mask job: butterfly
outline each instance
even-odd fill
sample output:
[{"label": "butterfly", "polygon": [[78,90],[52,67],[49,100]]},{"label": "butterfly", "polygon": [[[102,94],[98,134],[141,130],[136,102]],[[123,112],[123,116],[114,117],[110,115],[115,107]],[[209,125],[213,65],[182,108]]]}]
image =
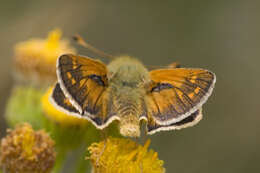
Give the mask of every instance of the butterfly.
[{"label": "butterfly", "polygon": [[56,68],[58,81],[55,86],[50,98],[52,103],[62,111],[68,113],[69,115],[87,119],[98,129],[105,129],[112,121],[118,121],[120,133],[124,136],[135,137],[140,136],[140,124],[145,121],[147,134],[153,134],[160,131],[165,131],[179,129],[195,125],[202,119],[202,106],[207,100],[211,94],[215,84],[216,78],[215,74],[207,70],[201,69],[177,68],[164,68],[149,71],[140,61],[132,57],[126,56],[118,56],[107,65],[98,60],[82,56],[70,54],[64,54],[58,58]]}]

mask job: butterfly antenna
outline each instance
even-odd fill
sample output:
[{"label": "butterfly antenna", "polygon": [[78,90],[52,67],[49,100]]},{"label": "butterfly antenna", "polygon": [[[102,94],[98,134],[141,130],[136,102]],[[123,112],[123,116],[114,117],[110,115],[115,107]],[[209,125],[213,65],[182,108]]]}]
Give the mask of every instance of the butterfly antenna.
[{"label": "butterfly antenna", "polygon": [[111,58],[109,59],[114,59],[115,57],[102,51],[87,43],[82,37],[78,35],[74,35],[73,37],[73,41],[74,40],[80,45],[83,47],[84,47],[90,50],[98,55],[102,57]]}]

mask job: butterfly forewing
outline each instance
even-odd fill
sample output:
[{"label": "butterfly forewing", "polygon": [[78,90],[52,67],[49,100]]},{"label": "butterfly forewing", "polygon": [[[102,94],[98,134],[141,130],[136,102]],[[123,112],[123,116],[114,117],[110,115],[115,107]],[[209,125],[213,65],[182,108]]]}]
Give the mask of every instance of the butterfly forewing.
[{"label": "butterfly forewing", "polygon": [[176,69],[164,69],[154,70],[150,72],[150,75],[152,83],[151,83],[147,97],[147,105],[149,112],[150,116],[159,124],[164,125],[168,125],[182,120],[190,115],[196,111],[204,104],[211,93],[214,86],[215,80],[215,75],[211,72],[201,69],[192,69],[178,68]]},{"label": "butterfly forewing", "polygon": [[60,87],[64,94],[70,101],[75,108],[84,116],[89,116],[98,125],[102,125],[106,120],[109,115],[107,104],[107,97],[106,91],[108,83],[106,75],[107,73],[107,68],[102,62],[88,58],[79,56],[71,55],[63,55],[58,59],[57,72],[58,76],[58,80]]}]

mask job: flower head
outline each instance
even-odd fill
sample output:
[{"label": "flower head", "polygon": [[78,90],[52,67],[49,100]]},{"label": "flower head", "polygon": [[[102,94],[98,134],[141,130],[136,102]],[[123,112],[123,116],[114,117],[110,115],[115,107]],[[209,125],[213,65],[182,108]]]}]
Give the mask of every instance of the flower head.
[{"label": "flower head", "polygon": [[54,149],[54,143],[50,137],[43,131],[34,131],[29,124],[23,124],[18,126],[13,130],[8,130],[8,135],[1,140],[0,157],[0,164],[3,169],[8,172],[16,172],[37,173],[49,173],[54,165],[55,157],[56,155]]},{"label": "flower head", "polygon": [[144,173],[162,173],[166,171],[163,167],[163,161],[158,159],[158,154],[152,150],[147,150],[150,144],[150,140],[147,140],[144,146],[138,144],[134,142],[129,139],[119,138],[113,138],[109,137],[108,139],[99,143],[95,143],[91,145],[88,149],[90,153],[90,159],[92,163],[94,171],[96,173],[100,172],[105,173],[122,173],[126,172],[137,173],[143,172]]},{"label": "flower head", "polygon": [[56,61],[59,56],[65,53],[75,53],[75,49],[70,46],[68,40],[61,40],[62,32],[58,29],[57,29],[50,32],[47,39],[32,39],[24,42],[18,43],[15,47],[15,64],[17,75],[21,78],[30,79],[34,81],[40,82],[42,83],[47,81],[52,82],[56,80],[56,72],[55,74]]}]

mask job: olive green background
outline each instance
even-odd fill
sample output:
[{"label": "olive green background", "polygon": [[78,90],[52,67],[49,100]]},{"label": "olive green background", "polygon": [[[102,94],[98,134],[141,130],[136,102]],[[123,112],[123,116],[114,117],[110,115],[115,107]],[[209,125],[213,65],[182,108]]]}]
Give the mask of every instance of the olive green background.
[{"label": "olive green background", "polygon": [[[111,1],[107,0],[96,1],[92,0],[71,1],[67,0],[61,1],[54,1],[16,0],[8,1],[0,0],[0,91],[1,135],[5,129],[3,117],[6,101],[13,83],[11,75],[11,67],[13,55],[13,48],[16,43],[34,37],[45,37],[50,30],[57,27],[63,29],[65,36],[69,38],[77,32],[98,48],[112,54],[127,54],[137,57],[147,65],[166,65],[175,61],[179,62],[185,67],[198,67],[208,69],[216,73],[217,79],[216,86],[213,94],[203,108],[204,119],[197,126],[178,131],[162,132],[152,136],[152,148],[158,151],[160,159],[164,160],[167,172],[174,173],[233,173],[258,172],[260,157],[260,104],[259,100],[260,94],[259,70],[260,60],[260,1],[224,0],[168,0],[146,1],[124,0]],[[80,54],[93,55],[85,49],[79,48],[75,43]]]}]

